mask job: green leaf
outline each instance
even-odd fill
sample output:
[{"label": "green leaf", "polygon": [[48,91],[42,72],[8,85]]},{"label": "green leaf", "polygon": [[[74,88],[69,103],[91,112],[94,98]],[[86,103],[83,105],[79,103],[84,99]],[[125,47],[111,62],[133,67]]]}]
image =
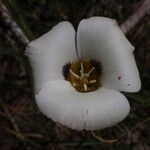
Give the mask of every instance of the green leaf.
[{"label": "green leaf", "polygon": [[125,95],[129,98],[130,98],[139,103],[145,106],[148,106],[149,108],[150,104],[150,97],[145,97],[137,94],[133,94],[125,93]]},{"label": "green leaf", "polygon": [[25,18],[23,17],[21,9],[17,3],[17,1],[15,0],[5,0],[4,2],[5,4],[8,8],[11,13],[11,14],[13,18],[17,23],[23,31],[28,38],[30,40],[34,39],[33,38],[33,35],[29,27],[29,26],[25,20]]}]

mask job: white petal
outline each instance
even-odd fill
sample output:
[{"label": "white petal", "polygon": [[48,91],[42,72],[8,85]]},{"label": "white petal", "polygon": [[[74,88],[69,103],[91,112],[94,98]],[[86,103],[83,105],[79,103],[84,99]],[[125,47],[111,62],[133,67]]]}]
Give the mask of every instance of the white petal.
[{"label": "white petal", "polygon": [[100,129],[111,126],[122,120],[126,117],[129,112],[130,108],[128,101],[120,92],[107,89],[103,88],[99,88],[99,89],[93,92],[83,93],[78,92],[73,88],[69,82],[65,81],[51,81],[43,85],[43,86],[36,96],[36,101],[41,111],[48,117],[54,120],[55,121],[67,126],[73,129],[82,130],[84,129],[89,130],[93,130]]},{"label": "white petal", "polygon": [[126,38],[117,24],[116,21],[108,18],[102,17],[90,17],[92,18],[82,20],[79,25],[77,33],[77,40],[79,56],[82,58],[82,57],[86,57],[98,60],[102,63],[104,79],[103,77],[103,85],[108,88],[129,92],[135,92],[139,90],[140,90],[141,86],[140,77],[139,79],[139,74],[135,61],[133,53],[134,48],[131,44]]},{"label": "white petal", "polygon": [[50,31],[39,38],[35,40],[30,43],[29,44],[26,50],[27,57],[28,56],[29,56],[33,70],[34,75],[35,87],[36,91],[38,91],[42,85],[44,83],[51,80],[61,80],[63,79],[62,70],[63,65],[64,65],[70,61],[77,59],[77,56],[75,48],[75,31],[72,25],[68,22],[62,22],[53,27]]}]

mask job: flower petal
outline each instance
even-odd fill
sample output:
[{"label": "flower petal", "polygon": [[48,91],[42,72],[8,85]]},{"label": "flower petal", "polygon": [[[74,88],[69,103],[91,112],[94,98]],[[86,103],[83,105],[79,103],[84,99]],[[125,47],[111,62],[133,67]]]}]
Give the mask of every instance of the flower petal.
[{"label": "flower petal", "polygon": [[103,17],[90,17],[92,18],[82,20],[79,25],[77,33],[77,43],[79,56],[85,58],[85,57],[95,59],[101,62],[102,63],[104,79],[103,77],[103,83],[104,87],[105,87],[117,90],[129,92],[135,92],[140,90],[141,86],[140,77],[139,79],[139,74],[135,61],[133,53],[134,48],[131,44],[126,38],[121,30],[118,26],[115,20]]},{"label": "flower petal", "polygon": [[53,27],[50,31],[39,38],[35,40],[30,43],[29,44],[26,50],[27,55],[30,59],[33,70],[35,83],[35,87],[36,91],[38,91],[42,85],[44,83],[51,80],[62,80],[63,78],[62,72],[62,68],[67,62],[72,61],[77,59],[77,56],[75,48],[75,31],[72,25],[68,22],[62,22]]},{"label": "flower petal", "polygon": [[107,89],[103,88],[98,89],[98,90],[93,92],[83,93],[78,92],[73,88],[69,82],[65,81],[50,81],[43,85],[43,86],[39,92],[36,96],[36,101],[41,111],[48,117],[54,120],[55,121],[67,126],[73,129],[82,130],[84,129],[89,130],[101,129],[107,127],[111,126],[122,120],[126,117],[129,112],[130,108],[128,101],[120,92]]}]

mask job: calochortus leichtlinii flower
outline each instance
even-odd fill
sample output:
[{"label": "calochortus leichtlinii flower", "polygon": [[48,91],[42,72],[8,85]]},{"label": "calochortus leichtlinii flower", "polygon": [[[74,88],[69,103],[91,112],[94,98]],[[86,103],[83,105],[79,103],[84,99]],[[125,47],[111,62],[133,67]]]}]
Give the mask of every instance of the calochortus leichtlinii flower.
[{"label": "calochortus leichtlinii flower", "polygon": [[36,102],[41,112],[56,122],[58,122],[70,128],[80,130],[93,130],[100,129],[111,126],[124,119],[129,112],[130,108],[128,101],[125,96],[120,93],[120,91],[131,92],[136,92],[140,90],[141,85],[138,71],[133,54],[134,48],[125,36],[117,24],[115,20],[103,17],[90,17],[92,18],[82,20],[79,24],[76,33],[71,23],[65,21],[59,23],[48,32],[39,38],[33,41],[27,46],[26,53],[30,60],[33,71],[35,90],[35,96]]}]

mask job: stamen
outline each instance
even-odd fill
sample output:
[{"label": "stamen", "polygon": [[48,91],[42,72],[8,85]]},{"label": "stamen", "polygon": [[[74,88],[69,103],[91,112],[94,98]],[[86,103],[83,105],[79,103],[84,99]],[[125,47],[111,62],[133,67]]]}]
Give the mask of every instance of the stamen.
[{"label": "stamen", "polygon": [[82,60],[81,62],[80,66],[81,64],[81,68],[80,72],[81,74],[85,72],[84,71]]},{"label": "stamen", "polygon": [[90,83],[93,84],[91,83],[96,83],[96,80],[90,80],[89,83]]},{"label": "stamen", "polygon": [[84,84],[84,90],[87,91],[87,86],[88,85]]},{"label": "stamen", "polygon": [[94,66],[88,73],[87,76],[89,77],[92,72],[95,68]]},{"label": "stamen", "polygon": [[81,76],[80,74],[80,80],[82,80],[85,76],[84,69],[82,61],[81,62],[80,64],[81,68],[80,72]]},{"label": "stamen", "polygon": [[77,79],[81,78],[80,77],[70,69],[69,68],[69,72]]}]

